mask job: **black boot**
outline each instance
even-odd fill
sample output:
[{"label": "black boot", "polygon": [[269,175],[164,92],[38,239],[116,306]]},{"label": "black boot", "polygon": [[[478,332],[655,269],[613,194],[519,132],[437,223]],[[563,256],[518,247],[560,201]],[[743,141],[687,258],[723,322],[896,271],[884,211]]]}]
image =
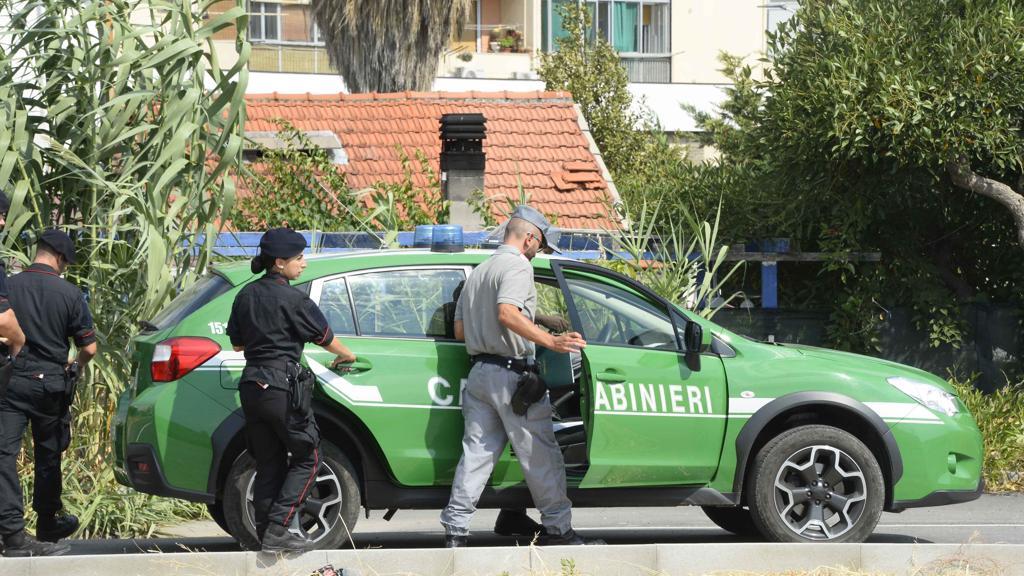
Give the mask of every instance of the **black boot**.
[{"label": "black boot", "polygon": [[23,530],[12,534],[4,536],[4,557],[28,557],[51,556],[60,556],[70,552],[70,547],[65,543],[59,543],[41,542],[29,535]]},{"label": "black boot", "polygon": [[607,543],[600,539],[587,539],[577,534],[574,530],[571,529],[567,532],[560,535],[550,535],[544,534],[539,539],[539,544],[546,546],[561,546],[584,545],[604,545]]},{"label": "black boot", "polygon": [[450,535],[446,535],[445,540],[445,548],[453,548],[468,547],[468,536]]},{"label": "black boot", "polygon": [[544,534],[544,529],[542,525],[536,522],[523,510],[501,509],[495,523],[494,532],[499,535],[506,536],[520,536],[533,537],[540,534]]},{"label": "black boot", "polygon": [[282,525],[275,523],[270,523],[263,537],[261,550],[264,552],[275,553],[302,553],[314,549],[315,543],[305,537],[297,535]]},{"label": "black boot", "polygon": [[36,536],[40,541],[51,542],[56,542],[73,534],[79,528],[79,519],[75,516],[62,511],[50,516],[40,516],[37,525]]}]

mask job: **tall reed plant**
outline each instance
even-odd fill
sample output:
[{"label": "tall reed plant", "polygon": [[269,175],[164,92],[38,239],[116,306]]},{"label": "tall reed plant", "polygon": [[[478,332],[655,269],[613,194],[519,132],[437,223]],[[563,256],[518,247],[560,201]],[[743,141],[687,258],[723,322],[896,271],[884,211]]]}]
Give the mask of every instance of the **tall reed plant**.
[{"label": "tall reed plant", "polygon": [[730,248],[719,240],[720,206],[711,222],[686,214],[681,222],[667,221],[660,217],[660,206],[643,203],[636,211],[627,204],[620,204],[619,211],[621,220],[626,226],[621,230],[609,232],[614,240],[610,259],[604,263],[609,267],[637,279],[665,298],[710,319],[717,312],[742,294],[737,292],[723,296],[720,288],[742,268],[743,262],[728,264],[726,257]]},{"label": "tall reed plant", "polygon": [[[130,345],[139,321],[151,318],[174,294],[203,272],[211,256],[212,242],[197,250],[189,249],[200,235],[212,236],[235,195],[231,173],[240,161],[248,47],[242,35],[236,39],[239,60],[224,71],[212,42],[215,32],[233,26],[244,34],[248,20],[241,3],[207,19],[212,0],[181,2],[162,0],[26,0],[0,3],[0,144],[0,184],[13,201],[1,242],[5,255],[26,262],[30,249],[26,236],[51,225],[67,229],[76,241],[80,263],[69,270],[68,279],[85,289],[96,323],[100,354],[90,366],[75,406],[75,435],[71,450],[65,456],[70,481],[69,508],[86,518],[85,533],[129,535],[150,530],[144,523],[134,527],[102,517],[134,508],[112,494],[129,497],[112,483],[109,430],[117,398],[131,377]],[[31,468],[26,454],[23,478],[31,482]]]}]

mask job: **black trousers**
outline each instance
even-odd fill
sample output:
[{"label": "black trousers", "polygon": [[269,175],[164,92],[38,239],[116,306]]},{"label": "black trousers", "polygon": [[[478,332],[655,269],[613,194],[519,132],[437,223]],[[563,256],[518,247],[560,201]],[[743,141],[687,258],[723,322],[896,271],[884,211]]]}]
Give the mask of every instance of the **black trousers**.
[{"label": "black trousers", "polygon": [[61,510],[62,481],[60,439],[62,431],[61,419],[64,396],[64,378],[57,376],[46,376],[42,380],[15,374],[10,380],[6,398],[0,401],[0,492],[0,534],[14,534],[25,527],[22,493],[17,471],[17,461],[26,427],[30,422],[34,449],[35,478],[33,498],[33,508],[40,516],[51,515]]},{"label": "black trousers", "polygon": [[297,410],[292,408],[288,391],[273,386],[265,388],[253,381],[241,382],[239,389],[241,403],[246,420],[246,432],[249,452],[256,462],[256,475],[254,489],[254,502],[256,529],[261,538],[270,521],[288,527],[297,514],[301,514],[302,508],[314,484],[321,457],[319,445],[320,437],[311,410]]}]

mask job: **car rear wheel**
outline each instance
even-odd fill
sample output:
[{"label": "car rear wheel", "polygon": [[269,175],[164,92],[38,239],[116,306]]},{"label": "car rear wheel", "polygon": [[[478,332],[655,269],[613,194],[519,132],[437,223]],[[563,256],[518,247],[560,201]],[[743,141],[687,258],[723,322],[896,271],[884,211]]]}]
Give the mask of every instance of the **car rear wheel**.
[{"label": "car rear wheel", "polygon": [[787,430],[766,444],[756,456],[749,485],[753,489],[748,499],[753,519],[759,531],[772,541],[785,542],[825,541],[830,542],[862,542],[871,534],[878,522],[883,505],[885,492],[882,472],[872,452],[859,440],[845,431],[830,426],[810,425]]},{"label": "car rear wheel", "polygon": [[754,523],[749,509],[742,507],[718,506],[703,506],[702,509],[708,518],[719,527],[735,535],[745,537],[760,537],[761,535]]},{"label": "car rear wheel", "polygon": [[[356,524],[361,501],[360,489],[354,469],[346,456],[330,442],[324,441],[320,445],[323,457],[316,479],[299,520],[302,529],[316,544],[316,549],[337,549],[350,541],[350,535]],[[256,533],[252,500],[255,475],[255,461],[244,451],[235,461],[229,473],[224,492],[224,516],[230,533],[245,550],[259,550],[260,546]]]}]

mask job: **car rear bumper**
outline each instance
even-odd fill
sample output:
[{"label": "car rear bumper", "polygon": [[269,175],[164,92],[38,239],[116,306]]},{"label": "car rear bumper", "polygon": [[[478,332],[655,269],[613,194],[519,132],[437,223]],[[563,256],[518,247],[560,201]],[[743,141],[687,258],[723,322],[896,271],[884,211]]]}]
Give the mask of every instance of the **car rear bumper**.
[{"label": "car rear bumper", "polygon": [[165,477],[152,446],[145,444],[132,443],[127,445],[125,459],[125,471],[129,486],[140,492],[156,495],[207,503],[213,503],[217,500],[213,494],[184,490],[170,486]]}]

